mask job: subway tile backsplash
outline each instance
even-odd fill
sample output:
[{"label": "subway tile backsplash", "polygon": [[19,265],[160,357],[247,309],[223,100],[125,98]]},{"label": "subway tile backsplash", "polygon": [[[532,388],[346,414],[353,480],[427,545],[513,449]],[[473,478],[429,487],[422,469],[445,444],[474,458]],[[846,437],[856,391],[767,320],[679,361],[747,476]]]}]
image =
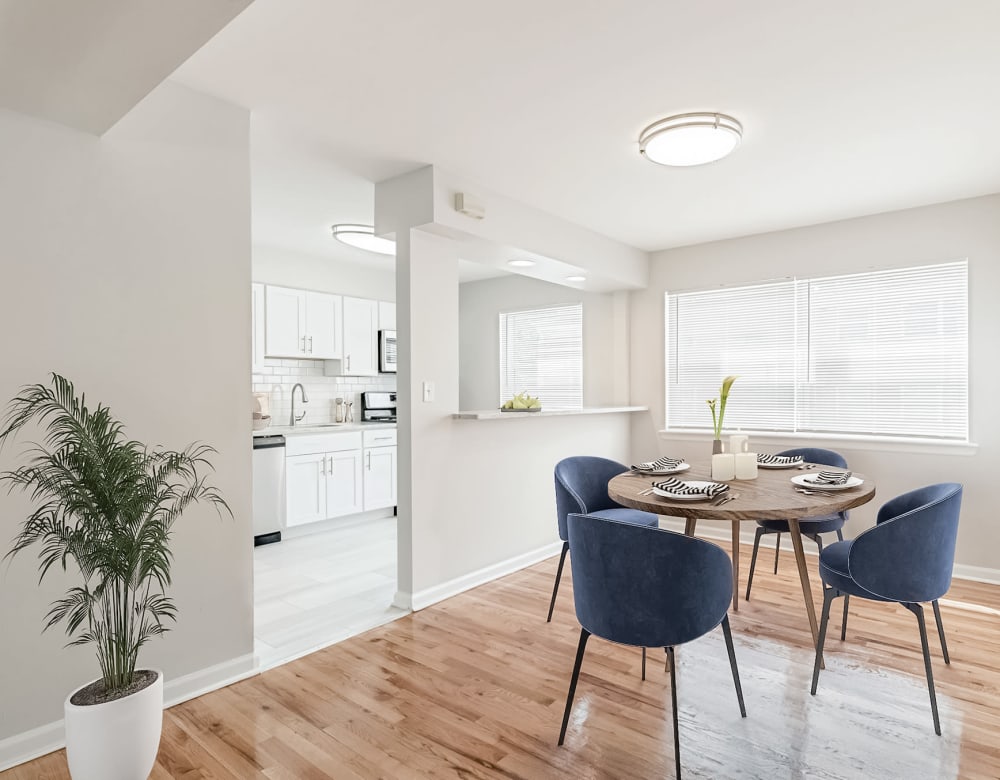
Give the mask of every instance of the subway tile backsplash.
[{"label": "subway tile backsplash", "polygon": [[263,366],[252,374],[252,392],[268,394],[272,425],[288,425],[290,413],[290,393],[295,383],[303,383],[310,402],[302,405],[297,397],[296,411],[307,410],[303,423],[325,423],[334,421],[336,397],[353,404],[354,421],[361,422],[361,392],[370,390],[396,391],[396,374],[391,374],[363,377],[348,377],[324,376],[324,361],[266,358]]}]

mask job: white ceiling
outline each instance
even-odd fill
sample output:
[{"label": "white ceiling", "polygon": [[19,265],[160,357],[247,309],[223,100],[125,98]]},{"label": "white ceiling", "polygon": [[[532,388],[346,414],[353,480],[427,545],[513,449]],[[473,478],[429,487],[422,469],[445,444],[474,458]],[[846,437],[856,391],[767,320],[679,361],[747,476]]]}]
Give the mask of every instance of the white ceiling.
[{"label": "white ceiling", "polygon": [[[252,109],[253,236],[258,243],[370,263],[374,255],[338,245],[328,234],[332,222],[372,220],[373,182],[431,163],[503,194],[646,251],[897,209],[1000,191],[1000,44],[1000,3],[995,0],[852,0],[823,4],[787,0],[705,3],[653,0],[475,3],[444,0],[349,3],[339,0],[256,0],[175,72],[175,80]],[[59,0],[0,0],[0,105],[99,132],[249,0],[92,0],[85,11]],[[717,110],[735,115],[745,124],[745,142],[730,158],[707,166],[675,169],[652,165],[637,154],[637,135],[651,120],[689,110]]]},{"label": "white ceiling", "polygon": [[187,58],[249,4],[251,0],[134,0],[88,0],[84,3],[61,0],[0,0],[0,106],[98,134],[104,133]]}]

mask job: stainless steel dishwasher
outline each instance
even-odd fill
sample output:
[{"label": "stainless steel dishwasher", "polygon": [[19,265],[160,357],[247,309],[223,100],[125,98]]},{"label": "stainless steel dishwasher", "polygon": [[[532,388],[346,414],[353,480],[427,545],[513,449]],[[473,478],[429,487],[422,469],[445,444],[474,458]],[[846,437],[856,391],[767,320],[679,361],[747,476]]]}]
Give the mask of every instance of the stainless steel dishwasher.
[{"label": "stainless steel dishwasher", "polygon": [[253,437],[252,514],[254,541],[255,546],[280,541],[285,519],[285,437],[281,435],[262,435]]}]

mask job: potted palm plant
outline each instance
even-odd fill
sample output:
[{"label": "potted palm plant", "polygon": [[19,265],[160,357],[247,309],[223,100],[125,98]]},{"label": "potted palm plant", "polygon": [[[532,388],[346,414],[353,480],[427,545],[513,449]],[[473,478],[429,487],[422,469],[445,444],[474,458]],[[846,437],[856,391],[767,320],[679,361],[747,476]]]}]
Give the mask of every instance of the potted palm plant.
[{"label": "potted palm plant", "polygon": [[152,638],[169,630],[166,622],[176,620],[176,608],[165,592],[171,581],[171,533],[174,522],[193,503],[206,502],[231,515],[229,507],[205,475],[213,469],[207,457],[216,451],[205,444],[194,444],[178,453],[127,439],[123,426],[103,404],[91,410],[69,380],[53,373],[50,385],[25,386],[9,405],[0,429],[0,447],[31,423],[43,429],[43,441],[25,449],[26,464],[0,474],[0,483],[29,494],[34,508],[20,526],[7,558],[37,545],[41,580],[55,567],[78,574],[80,581],[50,606],[45,629],[64,622],[70,645],[91,645],[95,648],[101,677],[71,693],[64,702],[67,757],[73,780],[131,780],[148,777],[155,761],[162,727],[163,675],[157,670],[137,669],[139,651]]}]

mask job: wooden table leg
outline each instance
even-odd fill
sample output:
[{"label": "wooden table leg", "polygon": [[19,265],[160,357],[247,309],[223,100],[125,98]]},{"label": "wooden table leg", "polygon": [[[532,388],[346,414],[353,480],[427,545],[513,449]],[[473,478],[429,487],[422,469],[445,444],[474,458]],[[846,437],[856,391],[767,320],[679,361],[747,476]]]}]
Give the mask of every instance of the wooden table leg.
[{"label": "wooden table leg", "polygon": [[733,611],[738,612],[740,599],[739,598],[740,586],[739,581],[740,537],[741,521],[734,520],[732,523],[732,554],[733,576]]},{"label": "wooden table leg", "polygon": [[685,529],[684,533],[688,536],[694,536],[697,519],[695,518],[687,518],[685,524]]},{"label": "wooden table leg", "polygon": [[800,528],[798,519],[789,519],[788,523],[802,590],[813,639],[814,648],[818,640],[818,625],[808,572],[805,560]]}]

